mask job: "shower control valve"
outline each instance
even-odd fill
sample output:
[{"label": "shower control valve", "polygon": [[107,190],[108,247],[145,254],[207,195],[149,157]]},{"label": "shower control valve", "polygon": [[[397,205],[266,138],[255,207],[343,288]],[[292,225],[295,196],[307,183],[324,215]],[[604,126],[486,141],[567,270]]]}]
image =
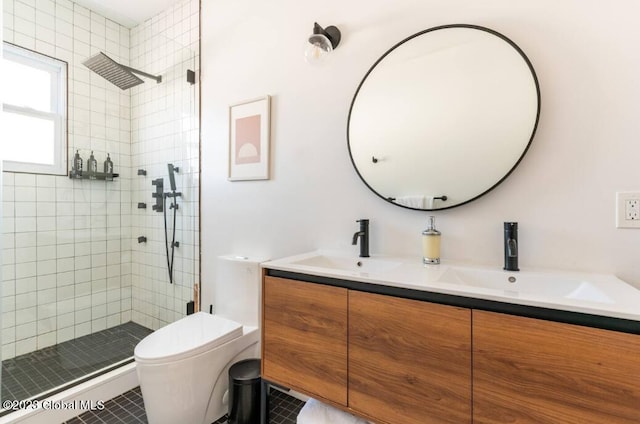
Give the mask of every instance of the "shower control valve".
[{"label": "shower control valve", "polygon": [[152,198],[156,199],[156,203],[152,206],[152,210],[159,212],[163,212],[164,208],[163,207],[163,198],[164,194],[163,192],[164,186],[164,182],[163,178],[153,179],[151,184],[155,186],[155,191],[152,195]]}]

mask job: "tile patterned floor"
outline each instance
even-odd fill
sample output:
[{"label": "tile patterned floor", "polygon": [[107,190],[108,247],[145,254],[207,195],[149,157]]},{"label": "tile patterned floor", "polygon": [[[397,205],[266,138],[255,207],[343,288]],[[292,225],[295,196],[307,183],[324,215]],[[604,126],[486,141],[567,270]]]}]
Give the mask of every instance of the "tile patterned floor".
[{"label": "tile patterned floor", "polygon": [[269,401],[270,412],[269,415],[269,420],[270,424],[296,424],[296,419],[300,411],[305,403],[302,401],[278,390],[272,389]]},{"label": "tile patterned floor", "polygon": [[141,392],[139,387],[134,389],[104,403],[105,408],[100,411],[89,411],[62,424],[101,424],[105,423],[114,424],[148,424]]},{"label": "tile patterned floor", "polygon": [[[147,420],[140,388],[138,387],[126,393],[106,402],[104,410],[87,412],[62,424],[147,424]],[[295,424],[297,415],[305,403],[301,401],[275,389],[272,389],[270,399],[270,424]],[[213,424],[226,424],[228,420],[224,417]]]},{"label": "tile patterned floor", "polygon": [[153,331],[140,325],[130,322],[125,324],[88,335],[10,359],[2,361],[1,391],[0,396],[2,400],[23,400],[59,386],[132,356],[134,347],[138,342]]}]

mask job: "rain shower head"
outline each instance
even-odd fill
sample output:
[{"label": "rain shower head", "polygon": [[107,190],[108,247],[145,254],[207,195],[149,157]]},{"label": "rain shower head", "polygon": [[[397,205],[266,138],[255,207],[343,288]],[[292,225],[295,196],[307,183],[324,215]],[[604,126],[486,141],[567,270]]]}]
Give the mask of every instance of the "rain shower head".
[{"label": "rain shower head", "polygon": [[116,62],[105,54],[101,52],[82,62],[88,68],[123,90],[125,90],[143,83],[144,81],[136,76],[134,73],[156,80],[159,84],[161,81],[161,76],[155,76],[129,67]]}]

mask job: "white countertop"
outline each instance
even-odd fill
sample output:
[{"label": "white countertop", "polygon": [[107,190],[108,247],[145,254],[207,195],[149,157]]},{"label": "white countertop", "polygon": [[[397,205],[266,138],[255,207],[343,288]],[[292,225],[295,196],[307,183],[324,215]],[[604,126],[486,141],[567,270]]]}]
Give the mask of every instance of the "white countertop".
[{"label": "white countertop", "polygon": [[518,272],[511,272],[500,269],[445,261],[439,265],[423,266],[420,257],[401,257],[374,255],[370,258],[361,258],[349,253],[321,250],[261,263],[263,268],[380,285],[522,305],[546,308],[640,321],[640,290],[612,275],[545,270],[522,269]]}]

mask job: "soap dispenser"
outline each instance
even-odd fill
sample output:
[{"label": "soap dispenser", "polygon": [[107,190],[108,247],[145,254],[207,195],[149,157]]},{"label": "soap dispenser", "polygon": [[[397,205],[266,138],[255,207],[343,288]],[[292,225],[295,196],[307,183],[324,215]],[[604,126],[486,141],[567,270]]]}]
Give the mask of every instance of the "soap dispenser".
[{"label": "soap dispenser", "polygon": [[423,250],[423,265],[427,265],[440,264],[440,259],[441,234],[435,227],[435,216],[429,216],[429,221],[428,228],[422,232]]},{"label": "soap dispenser", "polygon": [[96,179],[97,169],[97,162],[94,156],[93,151],[91,151],[91,154],[87,162],[87,170],[89,177],[89,179]]}]

